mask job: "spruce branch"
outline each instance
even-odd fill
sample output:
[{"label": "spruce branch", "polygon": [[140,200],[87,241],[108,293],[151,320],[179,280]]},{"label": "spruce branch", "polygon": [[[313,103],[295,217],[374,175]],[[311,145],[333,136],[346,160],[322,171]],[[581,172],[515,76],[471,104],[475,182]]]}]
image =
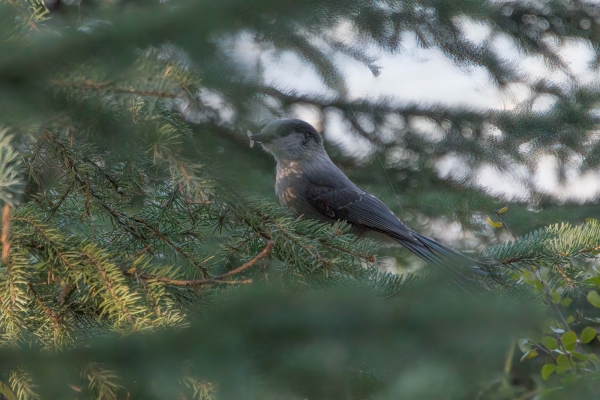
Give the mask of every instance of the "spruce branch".
[{"label": "spruce branch", "polygon": [[329,243],[325,240],[320,240],[320,243],[324,246],[347,254],[351,256],[369,263],[373,263],[376,262],[376,256],[372,254],[363,253],[349,250],[340,246],[334,245]]},{"label": "spruce branch", "polygon": [[55,230],[49,231],[48,227],[43,225],[32,218],[27,216],[19,216],[14,218],[14,221],[24,222],[32,226],[35,230],[44,240],[44,245],[55,254],[59,258],[63,265],[67,267],[68,270],[75,272],[76,268],[72,261],[68,258],[67,254],[63,252],[58,244],[54,242],[55,238],[61,234]]},{"label": "spruce branch", "polygon": [[40,30],[35,23],[32,15],[30,15],[19,7],[15,2],[14,0],[4,0],[6,1],[18,12],[29,27],[37,32],[40,32]]},{"label": "spruce branch", "polygon": [[13,206],[17,205],[20,195],[24,189],[25,183],[23,179],[23,172],[22,157],[20,153],[14,149],[11,143],[14,137],[7,134],[8,129],[0,129],[0,199],[6,204]]},{"label": "spruce branch", "polygon": [[61,157],[66,168],[67,173],[72,176],[73,180],[79,189],[84,191],[86,202],[86,210],[88,214],[91,212],[92,202],[95,201],[120,225],[135,238],[145,245],[147,245],[147,238],[141,233],[144,231],[150,231],[154,237],[159,239],[198,268],[204,277],[210,277],[208,270],[191,255],[187,252],[179,245],[175,243],[157,227],[141,218],[129,215],[123,211],[117,209],[110,205],[92,188],[92,184],[85,174],[80,172],[79,167],[80,164],[73,153],[49,130],[44,130],[44,137],[49,143],[53,144],[55,149]]},{"label": "spruce branch", "polygon": [[491,247],[486,250],[486,254],[505,265],[519,263],[543,261],[544,263],[565,264],[571,259],[578,258],[593,257],[600,252],[600,224],[588,223],[577,226],[563,223],[549,226],[526,235],[522,239]]},{"label": "spruce branch", "polygon": [[49,318],[52,324],[55,334],[63,330],[64,326],[61,322],[58,314],[44,303],[40,296],[36,291],[31,283],[28,283],[28,287],[33,294],[36,302],[43,311]]},{"label": "spruce branch", "polygon": [[117,399],[117,392],[124,387],[117,383],[119,377],[115,371],[107,369],[106,367],[99,363],[95,362],[91,362],[82,370],[81,375],[89,381],[89,388],[92,393],[96,394],[98,399],[115,400]]},{"label": "spruce branch", "polygon": [[29,372],[18,367],[11,371],[9,379],[11,387],[16,394],[19,400],[36,400],[40,399],[40,397],[36,390],[37,385],[35,383],[33,378]]},{"label": "spruce branch", "polygon": [[[259,261],[268,255],[274,247],[274,241],[268,240],[264,248],[250,260],[239,267],[226,273],[214,276],[210,279],[192,280],[181,280],[171,279],[154,275],[142,273],[135,273],[140,279],[156,281],[176,286],[187,286],[191,287],[209,284],[244,284],[251,283],[252,279],[229,281],[224,281],[223,279],[236,275],[255,265]],[[132,274],[132,272],[127,271],[128,274]]]},{"label": "spruce branch", "polygon": [[133,88],[129,88],[114,86],[108,83],[99,83],[88,80],[81,82],[70,82],[53,79],[50,79],[49,83],[56,86],[80,90],[87,91],[110,92],[121,94],[131,94],[144,97],[175,98],[177,95],[170,92],[166,92],[147,90],[140,90]]},{"label": "spruce branch", "polygon": [[129,322],[133,326],[135,326],[135,321],[133,316],[126,304],[126,300],[120,296],[114,286],[112,279],[102,265],[103,264],[92,251],[87,251],[83,248],[80,253],[89,260],[98,270],[106,288],[114,300],[119,306]]},{"label": "spruce branch", "polygon": [[67,198],[74,187],[76,182],[72,182],[55,204],[52,208],[53,209],[50,209],[48,218],[52,217],[58,210]]}]

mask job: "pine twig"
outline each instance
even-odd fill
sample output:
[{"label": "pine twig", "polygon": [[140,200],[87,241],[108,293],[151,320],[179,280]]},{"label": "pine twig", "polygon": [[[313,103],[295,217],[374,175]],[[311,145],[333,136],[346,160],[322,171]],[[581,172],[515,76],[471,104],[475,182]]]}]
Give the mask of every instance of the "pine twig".
[{"label": "pine twig", "polygon": [[34,296],[36,301],[43,311],[51,320],[55,331],[60,331],[61,327],[60,319],[57,313],[53,310],[45,305],[38,293],[35,290],[32,284],[28,282],[28,286]]},{"label": "pine twig", "polygon": [[15,4],[13,0],[7,0],[8,3],[12,6],[21,14],[22,18],[26,21],[28,26],[32,29],[38,32],[40,32],[40,30],[37,26],[31,19],[29,15]]},{"label": "pine twig", "polygon": [[176,286],[185,286],[190,287],[195,286],[199,286],[207,284],[243,284],[252,283],[251,279],[239,281],[225,281],[222,279],[236,275],[246,270],[254,265],[270,253],[274,246],[274,242],[270,239],[261,251],[250,260],[239,267],[226,273],[214,277],[210,279],[192,280],[179,280],[167,278],[149,274],[141,274],[137,275],[142,279],[147,280],[152,280]]}]

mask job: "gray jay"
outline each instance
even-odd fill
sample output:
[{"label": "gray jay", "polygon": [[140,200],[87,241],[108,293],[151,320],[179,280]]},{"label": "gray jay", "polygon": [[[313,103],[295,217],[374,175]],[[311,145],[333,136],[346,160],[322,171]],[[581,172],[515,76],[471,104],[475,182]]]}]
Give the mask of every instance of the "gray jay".
[{"label": "gray jay", "polygon": [[486,276],[486,262],[472,259],[427,237],[412,231],[379,199],[357,186],[333,163],[324,149],[322,137],[310,124],[298,119],[279,119],[270,123],[259,133],[252,136],[252,140],[260,143],[265,150],[273,155],[277,163],[275,190],[281,204],[289,209],[297,216],[327,221],[343,220],[348,222],[358,234],[370,231],[382,233],[399,243],[428,263],[443,268],[455,274],[463,275],[454,267],[469,267]]}]

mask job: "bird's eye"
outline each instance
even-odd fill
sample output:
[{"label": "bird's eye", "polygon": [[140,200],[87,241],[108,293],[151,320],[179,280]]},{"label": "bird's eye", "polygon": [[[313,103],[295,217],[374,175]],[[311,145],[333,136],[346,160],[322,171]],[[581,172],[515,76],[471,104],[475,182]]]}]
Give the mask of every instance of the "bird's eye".
[{"label": "bird's eye", "polygon": [[304,139],[303,138],[303,143],[301,144],[305,145],[309,142],[311,138],[309,134],[305,133],[303,133]]}]

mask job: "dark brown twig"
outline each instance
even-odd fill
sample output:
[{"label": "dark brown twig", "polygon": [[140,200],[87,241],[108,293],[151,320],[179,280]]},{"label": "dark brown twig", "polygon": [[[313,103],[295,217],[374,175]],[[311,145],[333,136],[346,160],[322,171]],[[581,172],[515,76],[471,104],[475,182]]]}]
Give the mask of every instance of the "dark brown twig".
[{"label": "dark brown twig", "polygon": [[90,159],[87,157],[83,157],[83,161],[84,161],[92,166],[96,169],[97,169],[100,174],[107,180],[109,181],[118,195],[122,195],[122,194],[119,190],[119,186],[117,182],[102,168]]},{"label": "dark brown twig", "polygon": [[65,192],[54,206],[49,211],[49,217],[55,214],[56,212],[64,202],[68,196],[75,184],[75,182],[72,182]]}]

